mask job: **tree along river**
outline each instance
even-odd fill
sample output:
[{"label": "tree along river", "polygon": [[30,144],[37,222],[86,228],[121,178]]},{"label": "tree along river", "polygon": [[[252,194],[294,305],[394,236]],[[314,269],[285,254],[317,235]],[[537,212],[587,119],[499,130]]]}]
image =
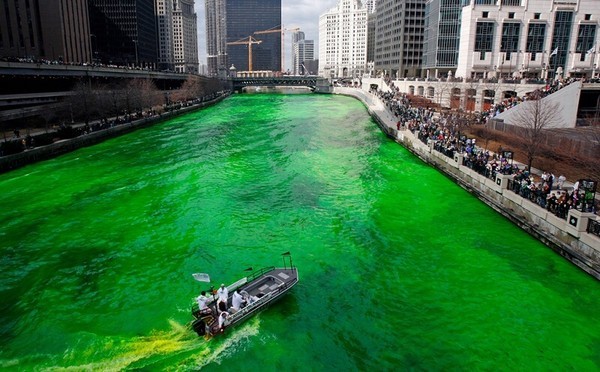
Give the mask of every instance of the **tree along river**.
[{"label": "tree along river", "polygon": [[[0,176],[1,328],[0,368],[19,370],[71,367],[97,370],[144,369],[268,370],[379,370],[406,369],[429,370],[600,370],[600,284],[379,132],[361,102],[346,97],[319,95],[263,95],[235,95],[218,105]],[[191,273],[208,272],[216,286],[244,277],[246,268],[281,264],[281,253],[291,250],[301,281],[284,299],[222,337],[205,342],[189,329],[191,300],[208,286],[193,280]]]}]

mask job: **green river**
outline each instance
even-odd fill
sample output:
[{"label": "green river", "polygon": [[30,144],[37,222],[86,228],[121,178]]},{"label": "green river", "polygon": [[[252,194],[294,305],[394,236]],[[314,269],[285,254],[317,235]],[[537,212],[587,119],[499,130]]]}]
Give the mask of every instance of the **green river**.
[{"label": "green river", "polygon": [[[382,134],[360,101],[341,96],[262,94],[233,96],[218,105],[0,176],[0,299],[0,370],[178,370],[281,371],[453,370],[600,371],[600,284]],[[284,299],[219,339],[201,340],[188,328],[192,299],[208,286],[193,280],[191,273],[208,272],[216,286],[239,279],[247,268],[282,264],[281,253],[290,251],[300,274],[300,282]]]}]

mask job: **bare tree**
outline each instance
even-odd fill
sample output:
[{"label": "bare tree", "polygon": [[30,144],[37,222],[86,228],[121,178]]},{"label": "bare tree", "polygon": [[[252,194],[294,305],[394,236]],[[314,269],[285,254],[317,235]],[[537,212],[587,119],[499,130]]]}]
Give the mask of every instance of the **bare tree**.
[{"label": "bare tree", "polygon": [[[451,89],[452,88],[449,83],[443,82],[438,82],[438,83],[435,88],[435,96],[437,96],[437,103],[441,108],[444,96],[446,96]],[[449,97],[447,101],[450,101]]]},{"label": "bare tree", "polygon": [[99,91],[99,105],[101,108],[101,114],[106,120],[110,117],[118,117],[125,108],[124,101],[124,92],[117,84],[112,84],[101,87]]},{"label": "bare tree", "polygon": [[129,115],[135,112],[140,112],[144,109],[150,109],[160,101],[160,94],[152,81],[148,79],[133,79],[128,83],[123,92],[124,98],[124,108]]},{"label": "bare tree", "polygon": [[203,96],[204,92],[204,86],[199,76],[190,75],[181,87],[181,88],[174,93],[173,99],[177,101],[186,101],[194,99]]},{"label": "bare tree", "polygon": [[91,86],[91,82],[88,80],[82,80],[77,83],[73,89],[73,93],[67,103],[70,105],[70,109],[72,113],[79,113],[84,119],[87,125],[95,109],[95,98],[96,98]]},{"label": "bare tree", "polygon": [[[586,126],[578,128],[578,131],[582,134],[582,138],[585,142],[585,144],[581,146],[583,151],[580,151],[580,155],[577,156],[574,163],[583,172],[582,177],[587,177],[597,181],[600,180],[600,158],[596,154],[600,154],[600,121],[597,117],[586,119]],[[565,154],[566,157],[572,154]]]},{"label": "bare tree", "polygon": [[525,151],[528,163],[528,169],[531,170],[533,162],[542,146],[542,140],[545,130],[555,127],[559,124],[560,112],[559,106],[555,103],[550,102],[548,99],[542,99],[541,94],[537,91],[530,95],[529,100],[522,103],[514,113],[515,125],[520,128],[521,136]]}]

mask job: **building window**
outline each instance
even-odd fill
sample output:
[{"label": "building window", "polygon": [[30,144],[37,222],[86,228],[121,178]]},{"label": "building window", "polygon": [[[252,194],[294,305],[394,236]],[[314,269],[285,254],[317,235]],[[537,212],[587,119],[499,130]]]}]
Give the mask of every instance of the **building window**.
[{"label": "building window", "polygon": [[585,20],[587,21],[591,20],[591,14],[585,14]]},{"label": "building window", "polygon": [[551,65],[558,67],[565,67],[567,62],[567,55],[569,48],[570,39],[574,14],[572,11],[557,11],[555,14],[555,20],[552,41],[551,47],[552,51],[557,50],[557,53],[551,57]]},{"label": "building window", "polygon": [[521,6],[521,0],[501,0],[501,5],[506,6]]},{"label": "building window", "polygon": [[579,28],[577,39],[576,49],[575,52],[580,54],[580,60],[583,61],[585,60],[588,51],[590,51],[595,47],[594,42],[596,34],[596,25],[582,24]]},{"label": "building window", "polygon": [[[520,36],[520,23],[503,23],[500,51],[503,52],[509,53],[518,51],[519,40]],[[507,54],[507,59],[510,60],[510,54]]]},{"label": "building window", "polygon": [[542,18],[539,17],[541,17],[541,13],[534,13],[534,19],[538,20]]},{"label": "building window", "polygon": [[491,52],[493,43],[494,35],[494,23],[490,22],[477,22],[476,29],[475,41],[475,45],[474,50],[477,52]]},{"label": "building window", "polygon": [[532,57],[537,53],[543,52],[544,48],[544,43],[546,31],[546,24],[539,24],[533,23],[528,25],[528,30],[526,46],[526,52],[532,53]]},{"label": "building window", "polygon": [[482,18],[487,18],[489,17],[489,13],[488,11],[484,11],[483,13],[482,11]]},{"label": "building window", "polygon": [[510,19],[514,19],[515,17],[515,13],[513,12],[509,12],[508,14],[508,18]]}]

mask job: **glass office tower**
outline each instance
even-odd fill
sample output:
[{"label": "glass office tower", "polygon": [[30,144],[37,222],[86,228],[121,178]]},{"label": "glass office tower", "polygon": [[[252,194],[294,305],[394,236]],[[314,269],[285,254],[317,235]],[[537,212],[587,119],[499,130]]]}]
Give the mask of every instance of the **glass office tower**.
[{"label": "glass office tower", "polygon": [[158,47],[155,5],[153,0],[123,0],[119,1],[107,0],[89,0],[90,26],[92,37],[92,46],[94,50],[94,55],[104,63],[156,67],[158,59]]}]

